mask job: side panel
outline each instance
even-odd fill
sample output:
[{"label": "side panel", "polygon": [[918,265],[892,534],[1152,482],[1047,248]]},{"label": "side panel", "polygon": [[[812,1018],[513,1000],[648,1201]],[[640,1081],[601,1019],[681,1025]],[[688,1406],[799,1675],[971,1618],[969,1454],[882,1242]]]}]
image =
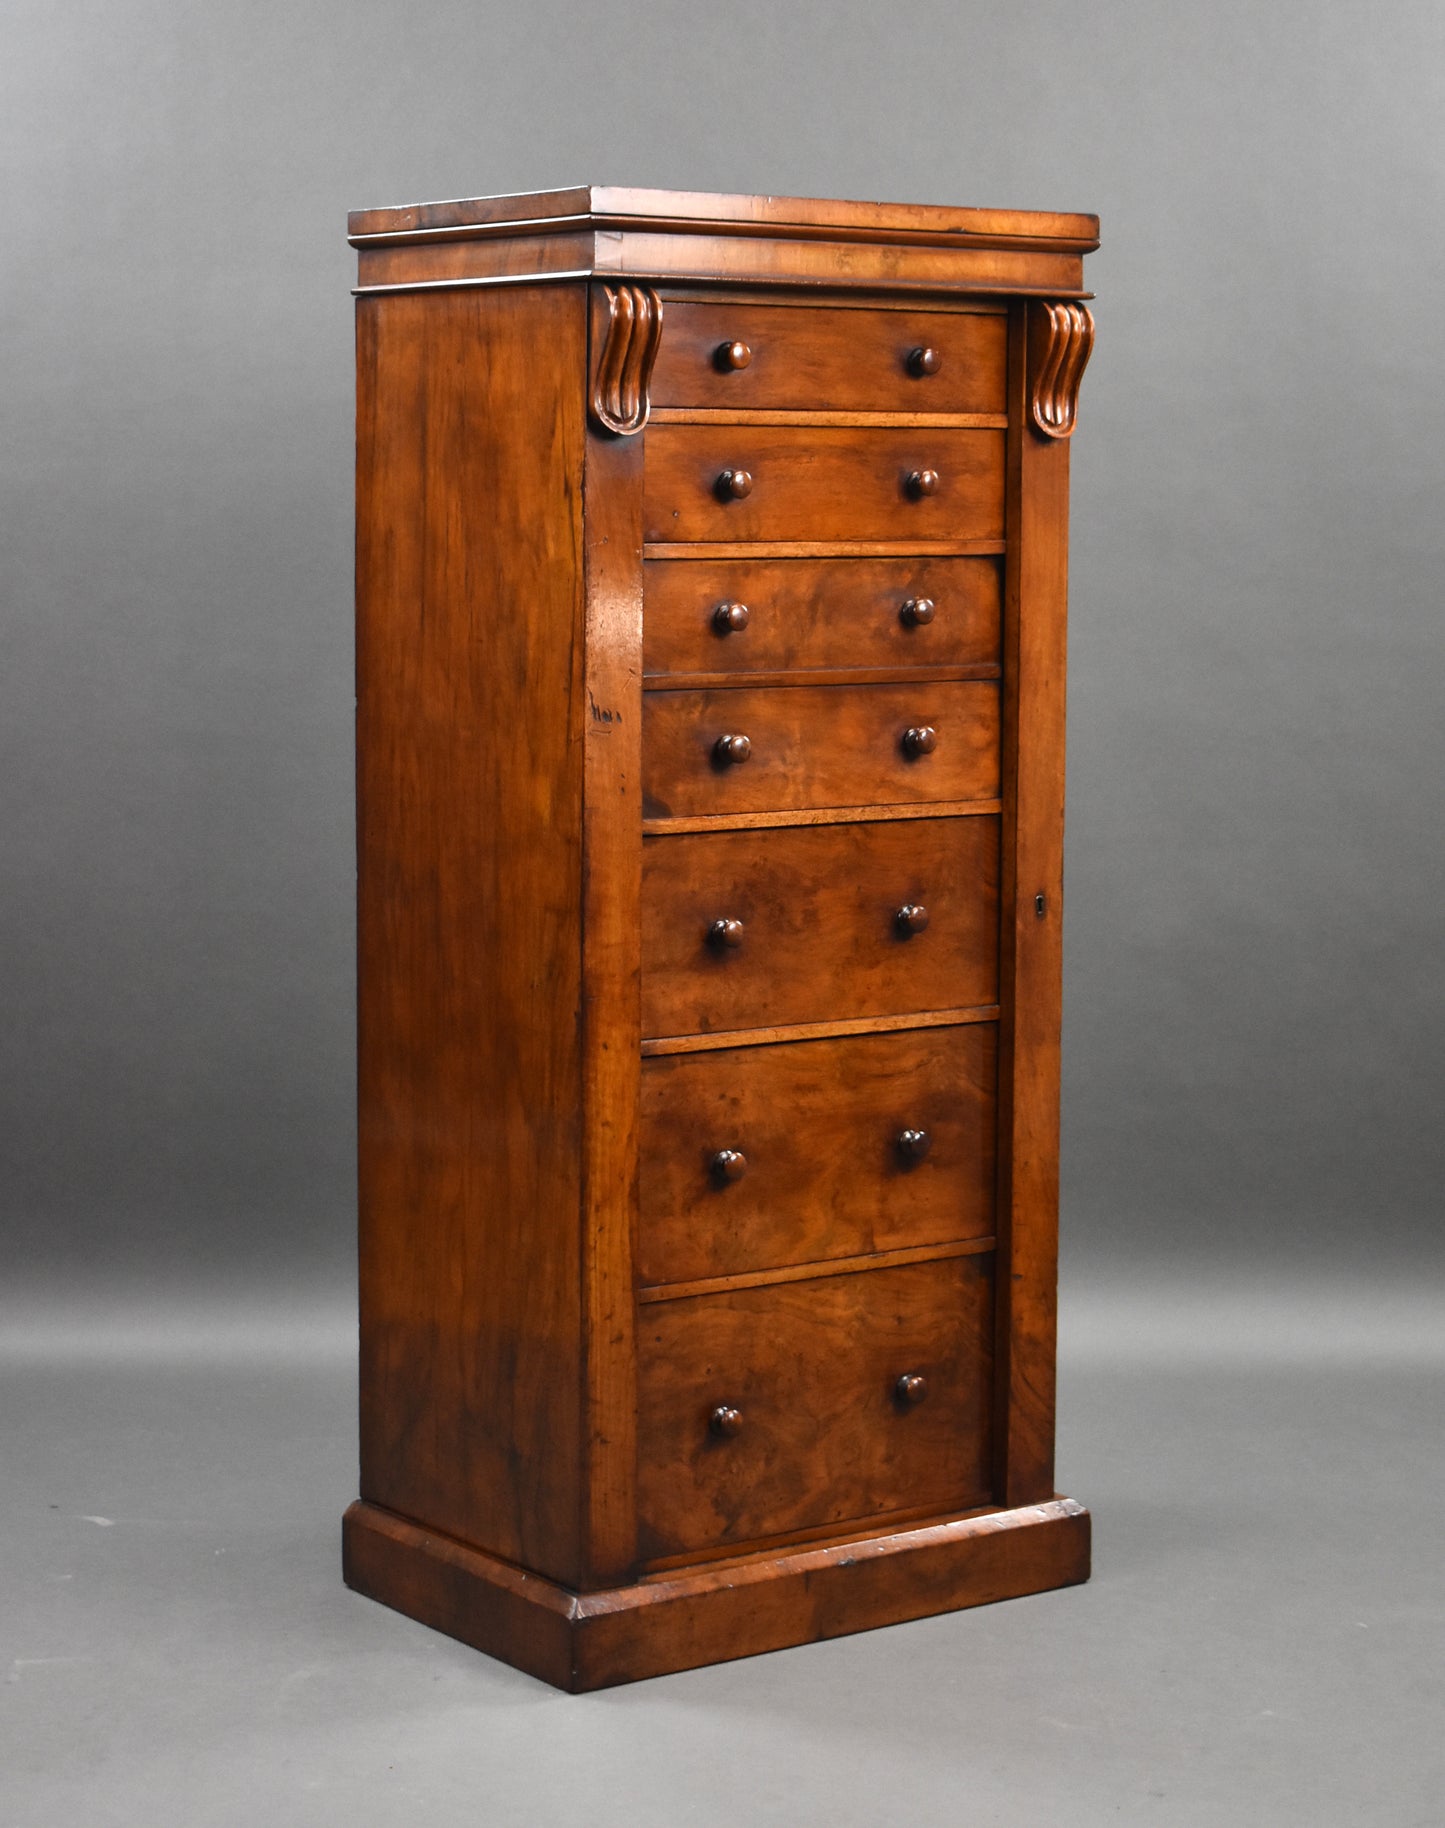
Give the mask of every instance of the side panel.
[{"label": "side panel", "polygon": [[998,1502],[1007,1506],[1031,1505],[1053,1497],[1054,1459],[1066,630],[1069,444],[1037,435],[1029,420],[1027,318],[1036,305],[1014,306],[1010,338],[1010,423],[1007,486],[1008,554],[1006,563],[1003,724],[1004,800],[1000,952],[1000,1150],[998,1294]]},{"label": "side panel", "polygon": [[362,299],[358,307],[358,534],[357,557],[361,1494],[372,1503],[565,1582],[576,1578],[580,1553],[582,1398],[582,1085],[580,896],[582,873],[582,479],[586,306],[584,287],[545,286]]}]

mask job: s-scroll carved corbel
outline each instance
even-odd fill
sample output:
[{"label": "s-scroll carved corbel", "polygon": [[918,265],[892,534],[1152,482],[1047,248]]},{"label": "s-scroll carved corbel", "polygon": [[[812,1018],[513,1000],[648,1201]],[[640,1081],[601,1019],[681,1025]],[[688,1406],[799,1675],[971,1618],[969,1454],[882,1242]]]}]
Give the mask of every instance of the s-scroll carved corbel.
[{"label": "s-scroll carved corbel", "polygon": [[600,424],[617,435],[637,434],[647,424],[650,408],[649,387],[662,332],[663,306],[659,295],[651,289],[625,283],[616,287],[601,285],[602,307],[600,312],[601,346],[591,398],[592,411]]},{"label": "s-scroll carved corbel", "polygon": [[1068,439],[1075,427],[1079,386],[1094,343],[1095,323],[1086,305],[1075,301],[1045,302],[1030,305],[1029,363],[1031,415],[1036,430],[1050,439]]}]

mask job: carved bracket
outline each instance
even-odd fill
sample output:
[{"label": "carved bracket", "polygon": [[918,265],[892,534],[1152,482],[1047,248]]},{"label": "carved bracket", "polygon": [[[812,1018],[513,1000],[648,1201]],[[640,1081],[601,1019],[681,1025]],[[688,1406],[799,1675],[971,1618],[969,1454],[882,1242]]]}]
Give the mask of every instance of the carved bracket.
[{"label": "carved bracket", "polygon": [[634,435],[646,426],[650,410],[649,388],[662,330],[663,304],[656,291],[635,285],[601,286],[606,309],[602,324],[602,346],[592,393],[592,411],[600,424],[617,435]]},{"label": "carved bracket", "polygon": [[1050,439],[1068,439],[1074,431],[1080,383],[1094,344],[1095,325],[1087,306],[1074,301],[1044,302],[1030,307],[1029,357],[1031,413],[1035,429]]}]

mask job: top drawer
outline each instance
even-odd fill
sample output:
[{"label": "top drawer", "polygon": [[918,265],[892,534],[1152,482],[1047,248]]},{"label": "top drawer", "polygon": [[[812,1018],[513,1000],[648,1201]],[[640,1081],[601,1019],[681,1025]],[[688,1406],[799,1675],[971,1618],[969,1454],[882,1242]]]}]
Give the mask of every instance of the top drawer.
[{"label": "top drawer", "polygon": [[1000,415],[1005,412],[1007,318],[1001,314],[972,312],[668,302],[650,393],[654,406],[678,408],[868,411]]}]

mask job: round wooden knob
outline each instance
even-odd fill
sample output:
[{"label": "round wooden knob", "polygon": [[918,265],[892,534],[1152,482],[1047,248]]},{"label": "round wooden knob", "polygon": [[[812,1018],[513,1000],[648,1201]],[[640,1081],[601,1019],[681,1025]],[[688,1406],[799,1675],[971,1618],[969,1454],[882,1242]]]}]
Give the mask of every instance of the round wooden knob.
[{"label": "round wooden knob", "polygon": [[898,1152],[906,1162],[921,1162],[928,1154],[931,1146],[931,1139],[927,1131],[915,1128],[907,1128],[900,1132],[896,1140]]},{"label": "round wooden knob", "polygon": [[747,1174],[748,1164],[746,1156],[739,1150],[729,1148],[720,1150],[712,1156],[711,1167],[712,1173],[719,1182],[734,1183],[741,1180]]},{"label": "round wooden knob", "polygon": [[734,371],[746,368],[752,360],[752,350],[745,341],[722,342],[717,348],[714,355],[715,365],[722,371]]},{"label": "round wooden knob", "polygon": [[727,469],[719,474],[716,484],[716,492],[722,500],[742,499],[750,494],[753,484],[752,474],[744,469]]},{"label": "round wooden knob", "polygon": [[898,1378],[895,1385],[895,1395],[900,1402],[911,1406],[921,1403],[928,1394],[927,1378],[919,1374],[905,1373]]},{"label": "round wooden knob", "polygon": [[717,739],[713,747],[713,753],[716,761],[721,765],[739,765],[748,761],[751,751],[750,739],[744,734],[724,734]]},{"label": "round wooden knob", "polygon": [[715,946],[733,948],[741,946],[744,936],[744,922],[734,918],[718,918],[710,924],[707,935],[709,942]]},{"label": "round wooden knob", "polygon": [[750,615],[749,607],[741,602],[720,602],[713,611],[712,624],[716,634],[723,635],[740,632],[747,627]]},{"label": "round wooden knob", "polygon": [[732,1438],[738,1435],[743,1425],[743,1414],[738,1408],[727,1404],[720,1404],[713,1409],[709,1418],[709,1428],[714,1435],[725,1438]]},{"label": "round wooden knob", "polygon": [[937,373],[942,366],[942,356],[940,351],[930,346],[921,346],[913,349],[907,359],[907,366],[910,373],[916,377],[926,377]]},{"label": "round wooden knob", "polygon": [[927,929],[929,922],[928,910],[920,904],[905,904],[896,911],[895,924],[900,934],[907,937],[919,934]]},{"label": "round wooden knob", "polygon": [[905,485],[908,494],[915,499],[933,495],[937,492],[941,480],[938,472],[931,469],[909,471]]},{"label": "round wooden knob", "polygon": [[936,730],[930,726],[914,726],[905,730],[901,739],[901,746],[906,757],[911,760],[933,753],[937,745]]},{"label": "round wooden knob", "polygon": [[935,619],[936,607],[934,600],[924,597],[907,599],[901,607],[899,616],[906,626],[917,626],[930,624]]}]

